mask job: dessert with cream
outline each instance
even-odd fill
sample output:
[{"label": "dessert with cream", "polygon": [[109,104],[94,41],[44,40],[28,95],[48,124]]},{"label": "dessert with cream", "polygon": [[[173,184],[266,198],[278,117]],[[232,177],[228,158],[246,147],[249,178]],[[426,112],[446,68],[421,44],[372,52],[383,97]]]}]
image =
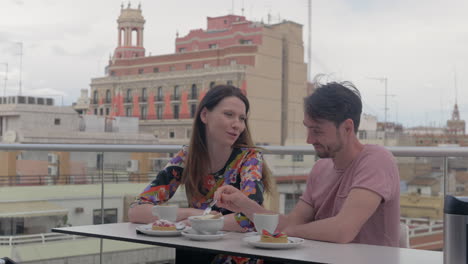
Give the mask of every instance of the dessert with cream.
[{"label": "dessert with cream", "polygon": [[262,234],[260,240],[260,242],[269,243],[288,243],[288,237],[285,233],[281,232],[272,234],[265,230],[262,230]]},{"label": "dessert with cream", "polygon": [[161,220],[157,220],[153,223],[152,224],[152,230],[165,231],[176,231],[176,227],[175,224],[170,221],[166,220],[165,220],[159,219]]}]

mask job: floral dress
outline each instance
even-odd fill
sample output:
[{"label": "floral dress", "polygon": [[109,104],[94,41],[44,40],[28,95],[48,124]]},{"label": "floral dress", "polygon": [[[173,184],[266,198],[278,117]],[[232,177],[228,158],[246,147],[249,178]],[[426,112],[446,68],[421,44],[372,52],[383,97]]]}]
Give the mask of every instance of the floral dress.
[{"label": "floral dress", "polygon": [[[202,196],[190,202],[189,206],[198,209],[205,209],[212,200],[214,193],[218,187],[225,185],[231,185],[240,190],[251,199],[255,201],[259,204],[263,204],[263,199],[264,186],[261,180],[262,176],[263,158],[261,152],[253,148],[234,148],[228,160],[223,168],[217,172],[206,175],[203,180],[201,192]],[[185,146],[182,150],[178,152],[158,174],[156,178],[147,186],[132,205],[137,204],[153,204],[155,205],[166,202],[173,196],[180,184],[182,174],[189,149]],[[222,255],[218,255],[211,263],[262,263],[262,261],[240,257]],[[253,222],[241,213],[237,213],[234,217],[240,226],[247,232],[255,230]],[[220,212],[224,215],[233,213],[225,208],[220,208],[215,205],[212,209]]]}]

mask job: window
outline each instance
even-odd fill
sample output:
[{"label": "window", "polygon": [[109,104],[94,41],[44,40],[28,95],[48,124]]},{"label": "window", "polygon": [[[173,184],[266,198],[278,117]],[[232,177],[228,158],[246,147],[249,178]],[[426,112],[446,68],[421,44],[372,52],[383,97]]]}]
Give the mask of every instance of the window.
[{"label": "window", "polygon": [[190,64],[186,64],[186,70],[188,70],[192,69],[192,65]]},{"label": "window", "polygon": [[253,41],[251,39],[245,40],[247,39],[242,39],[238,42],[240,42],[240,44],[253,44]]},{"label": "window", "polygon": [[153,73],[158,73],[159,72],[159,68],[158,67],[154,67],[156,68],[153,68]]},{"label": "window", "polygon": [[364,130],[360,130],[359,132],[358,130],[358,135],[359,139],[367,139],[367,132]]},{"label": "window", "polygon": [[235,60],[230,60],[230,65],[236,65],[237,63],[237,61]]},{"label": "window", "polygon": [[56,125],[60,125],[61,121],[60,118],[55,118],[54,121],[55,126]]},{"label": "window", "polygon": [[115,71],[111,71],[110,74],[110,76],[115,76]]},{"label": "window", "polygon": [[227,83],[227,85],[233,85],[233,81],[232,80],[228,80]]},{"label": "window", "polygon": [[106,90],[106,103],[110,103],[111,101],[111,91],[110,90]]},{"label": "window", "polygon": [[143,74],[144,73],[144,69],[143,68],[139,68],[141,69],[138,69],[138,74]]},{"label": "window", "polygon": [[126,102],[131,102],[131,97],[132,99],[131,93],[131,89],[127,89],[126,96]]},{"label": "window", "polygon": [[218,48],[218,44],[210,44],[208,45],[209,49],[214,49]]},{"label": "window", "polygon": [[169,69],[169,71],[174,71],[175,70],[175,66],[170,66]]},{"label": "window", "polygon": [[179,105],[174,105],[174,119],[179,119]]},{"label": "window", "polygon": [[143,106],[139,109],[141,109],[141,118],[142,120],[146,120],[147,118],[147,107],[145,106]]},{"label": "window", "polygon": [[161,86],[157,88],[157,101],[162,101],[163,99],[163,89]]},{"label": "window", "polygon": [[192,104],[190,110],[190,117],[193,118],[194,118],[196,111],[196,104]]},{"label": "window", "polygon": [[215,82],[210,82],[210,85],[209,86],[211,90],[215,85]]},{"label": "window", "polygon": [[156,115],[157,119],[162,119],[163,107],[160,103],[159,105],[158,103],[156,111]]},{"label": "window", "polygon": [[105,110],[106,115],[108,116],[110,114],[110,110],[111,109],[107,108]]},{"label": "window", "polygon": [[98,110],[96,109],[94,109],[94,115],[97,115],[98,114]]},{"label": "window", "polygon": [[142,96],[142,101],[145,102],[147,98],[147,88],[143,88],[142,91],[141,98]]},{"label": "window", "polygon": [[197,99],[198,95],[197,92],[197,88],[196,84],[192,84],[191,89],[191,99]]},{"label": "window", "polygon": [[210,64],[209,63],[205,63],[204,65],[203,63],[203,66],[205,69],[210,67]]},{"label": "window", "polygon": [[296,154],[292,155],[292,161],[295,162],[303,162],[304,160],[304,156],[301,154]]},{"label": "window", "polygon": [[187,129],[186,132],[186,138],[190,139],[191,135],[191,129]]},{"label": "window", "polygon": [[95,91],[93,93],[93,104],[97,104],[98,102],[98,93],[99,92]]},{"label": "window", "polygon": [[133,110],[129,107],[128,106],[125,110],[126,116],[128,117],[132,116],[132,111],[130,110]]},{"label": "window", "polygon": [[[104,224],[113,223],[117,223],[117,208],[114,208],[110,209],[104,209]],[[93,225],[102,224],[102,220],[101,209],[97,209],[93,210]]]},{"label": "window", "polygon": [[179,48],[179,52],[181,53],[186,51],[186,48]]},{"label": "window", "polygon": [[179,100],[180,94],[180,88],[177,84],[175,87],[174,85],[174,89],[173,100]]},{"label": "window", "polygon": [[169,138],[175,138],[175,132],[172,128],[169,132]]},{"label": "window", "polygon": [[99,111],[101,116],[103,115],[103,109],[102,107]]}]

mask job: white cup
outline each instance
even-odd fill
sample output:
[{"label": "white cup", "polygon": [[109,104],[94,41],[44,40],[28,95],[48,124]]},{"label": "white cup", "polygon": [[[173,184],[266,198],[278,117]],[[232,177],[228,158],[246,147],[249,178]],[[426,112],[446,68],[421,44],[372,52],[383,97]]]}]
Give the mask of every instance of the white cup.
[{"label": "white cup", "polygon": [[263,228],[269,232],[269,233],[273,234],[276,230],[279,220],[279,214],[256,213],[254,213],[254,214],[254,223],[257,231],[261,236]]},{"label": "white cup", "polygon": [[160,219],[167,220],[173,222],[175,222],[177,218],[178,209],[178,205],[157,205],[152,207],[152,214],[156,216]]}]

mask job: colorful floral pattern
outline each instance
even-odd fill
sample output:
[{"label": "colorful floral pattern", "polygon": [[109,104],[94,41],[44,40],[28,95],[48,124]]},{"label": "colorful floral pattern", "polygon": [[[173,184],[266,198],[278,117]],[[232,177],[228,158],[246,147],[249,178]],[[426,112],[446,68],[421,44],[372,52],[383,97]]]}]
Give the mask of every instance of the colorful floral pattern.
[{"label": "colorful floral pattern", "polygon": [[[216,173],[207,175],[204,179],[201,192],[204,196],[199,199],[192,201],[190,207],[201,209],[205,209],[211,200],[218,186],[229,184],[239,189],[251,199],[263,205],[263,195],[264,187],[262,181],[263,158],[261,152],[253,148],[235,148],[223,169]],[[133,204],[142,204],[147,203],[155,205],[166,202],[173,196],[180,184],[181,177],[185,164],[188,148],[185,147],[177,153],[151,183],[146,187]],[[212,263],[231,263],[262,264],[263,260],[224,255],[217,255]],[[235,218],[239,225],[246,231],[254,231],[254,224],[244,214],[236,213]],[[221,212],[223,215],[233,213],[226,209],[215,206],[212,209]]]},{"label": "colorful floral pattern", "polygon": [[[251,199],[261,204],[263,203],[263,189],[262,176],[263,160],[261,152],[253,148],[235,148],[223,169],[216,173],[207,175],[204,179],[203,188],[201,192],[204,196],[191,202],[191,207],[205,210],[212,198],[218,181],[225,181],[218,185],[220,186],[229,184],[239,189]],[[185,164],[188,148],[185,147],[177,153],[157,176],[144,190],[137,198],[135,204],[149,203],[154,205],[166,202],[173,196],[180,184],[181,177]],[[239,213],[234,216],[241,227],[246,231],[254,231],[254,224],[244,215]],[[213,210],[217,210],[224,214],[233,213],[225,209],[214,206]]]}]

